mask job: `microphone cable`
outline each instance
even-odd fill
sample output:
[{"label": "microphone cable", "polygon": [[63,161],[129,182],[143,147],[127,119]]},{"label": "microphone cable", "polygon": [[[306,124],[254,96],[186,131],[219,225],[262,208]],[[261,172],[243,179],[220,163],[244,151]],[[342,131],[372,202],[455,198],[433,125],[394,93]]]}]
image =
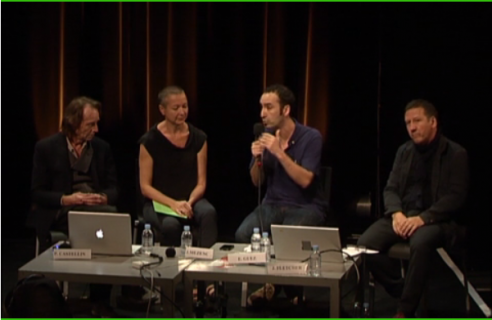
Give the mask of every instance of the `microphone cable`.
[{"label": "microphone cable", "polygon": [[[263,179],[262,174],[264,169],[263,162],[263,151],[262,154],[257,157],[256,157],[255,161],[257,166],[258,172],[258,207],[259,211],[258,214],[258,218],[260,226],[261,234],[264,232],[264,228],[262,218],[262,212],[261,193],[262,177]],[[255,137],[255,142],[258,141],[261,136],[265,131],[265,127],[263,123],[260,122],[255,124],[253,128],[253,132]],[[254,162],[253,165],[255,164]]]},{"label": "microphone cable", "polygon": [[258,180],[258,205],[259,211],[258,218],[260,225],[261,234],[263,234],[264,230],[262,219],[262,212],[261,193],[262,178],[263,166],[263,157],[261,154],[261,162],[258,163],[258,169],[259,173]]},{"label": "microphone cable", "polygon": [[[154,270],[151,269],[152,266],[157,266],[161,265],[163,261],[163,257],[159,255],[152,253],[151,252],[150,257],[156,258],[159,260],[158,261],[146,263],[140,267],[140,274],[142,278],[145,282],[149,284],[151,292],[155,291],[158,293],[174,306],[179,312],[183,318],[185,317],[184,313],[180,307],[171,299],[161,292],[159,288],[154,288],[153,273]],[[151,274],[151,278],[150,281],[144,276],[143,271],[147,271]],[[148,318],[148,314],[152,297],[149,300],[149,305],[147,311],[147,316]],[[155,271],[160,277],[160,273],[156,270]]]}]

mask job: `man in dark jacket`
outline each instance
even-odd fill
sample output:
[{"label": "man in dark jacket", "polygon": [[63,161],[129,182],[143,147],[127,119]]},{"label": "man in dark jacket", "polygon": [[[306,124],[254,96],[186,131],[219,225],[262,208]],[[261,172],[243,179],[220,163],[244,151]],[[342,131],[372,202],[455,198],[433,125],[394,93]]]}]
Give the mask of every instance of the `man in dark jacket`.
[{"label": "man in dark jacket", "polygon": [[[35,228],[40,242],[40,253],[50,246],[49,230],[57,230],[68,234],[68,214],[69,210],[104,212],[117,212],[116,206],[117,196],[117,183],[115,167],[109,144],[94,136],[98,131],[98,125],[100,109],[100,102],[86,97],[79,97],[72,100],[64,112],[61,132],[41,140],[36,144],[34,154],[31,189],[32,193],[33,209],[28,217],[28,225]],[[93,313],[97,316],[111,311],[108,307],[111,288],[109,285],[91,285],[91,299],[94,303]]]},{"label": "man in dark jacket", "polygon": [[[455,224],[453,220],[465,203],[468,191],[469,181],[468,156],[464,148],[441,134],[438,128],[436,108],[429,102],[421,99],[409,102],[405,110],[405,122],[411,140],[399,147],[384,193],[385,215],[368,228],[359,239],[358,245],[380,251],[379,255],[367,255],[367,265],[377,281],[381,283],[390,295],[400,299],[396,317],[413,317],[420,301],[431,265],[431,258],[436,249],[450,243],[454,233]],[[384,254],[394,243],[408,241],[410,245],[410,258],[405,281],[401,277],[398,264]]]},{"label": "man in dark jacket", "polygon": [[40,252],[49,246],[49,231],[53,229],[68,233],[67,212],[73,209],[91,211],[116,212],[117,188],[116,171],[109,144],[95,136],[98,130],[100,103],[87,97],[74,98],[65,110],[62,122],[62,132],[56,134],[41,140],[36,144],[34,154],[31,191],[34,208],[28,218],[28,225],[35,227],[40,241]]}]

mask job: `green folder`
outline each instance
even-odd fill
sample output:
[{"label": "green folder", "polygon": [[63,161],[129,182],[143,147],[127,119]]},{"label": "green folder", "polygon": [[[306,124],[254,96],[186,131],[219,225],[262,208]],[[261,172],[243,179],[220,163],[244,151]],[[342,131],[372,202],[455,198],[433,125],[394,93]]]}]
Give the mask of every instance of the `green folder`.
[{"label": "green folder", "polygon": [[162,214],[173,216],[184,219],[188,219],[187,216],[179,214],[173,210],[169,207],[165,205],[155,201],[153,201],[153,207],[155,211],[156,212]]}]

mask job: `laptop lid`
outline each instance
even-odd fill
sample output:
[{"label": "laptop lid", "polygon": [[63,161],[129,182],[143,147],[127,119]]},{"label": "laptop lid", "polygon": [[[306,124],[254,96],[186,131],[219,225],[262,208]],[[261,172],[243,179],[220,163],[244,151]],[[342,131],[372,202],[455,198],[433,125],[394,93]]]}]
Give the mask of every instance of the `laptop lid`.
[{"label": "laptop lid", "polygon": [[91,249],[93,254],[118,255],[132,255],[131,224],[131,218],[129,214],[117,213],[89,212],[69,211],[68,216],[69,236],[72,248],[81,249]]},{"label": "laptop lid", "polygon": [[302,261],[310,257],[312,245],[319,244],[320,251],[329,250],[338,250],[338,252],[326,252],[321,255],[322,262],[335,263],[344,263],[343,256],[341,252],[341,243],[338,228],[317,227],[299,226],[275,225],[271,225],[272,239],[274,245],[275,257],[278,260]]}]

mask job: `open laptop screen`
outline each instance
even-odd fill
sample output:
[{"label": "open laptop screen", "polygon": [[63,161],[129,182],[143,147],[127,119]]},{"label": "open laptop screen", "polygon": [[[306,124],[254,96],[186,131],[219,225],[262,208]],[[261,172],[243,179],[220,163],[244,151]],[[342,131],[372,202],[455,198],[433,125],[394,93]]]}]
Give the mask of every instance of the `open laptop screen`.
[{"label": "open laptop screen", "polygon": [[132,255],[131,224],[131,218],[129,214],[119,213],[87,212],[75,211],[69,211],[68,216],[69,236],[72,248],[81,249],[91,249],[93,254],[118,255]]},{"label": "open laptop screen", "polygon": [[341,243],[338,228],[317,227],[278,225],[271,225],[272,237],[276,260],[282,260],[301,261],[310,257],[312,245],[319,245],[320,252],[326,250],[335,250],[337,251],[323,253],[321,257],[322,262],[339,263],[344,262],[341,250]]}]

